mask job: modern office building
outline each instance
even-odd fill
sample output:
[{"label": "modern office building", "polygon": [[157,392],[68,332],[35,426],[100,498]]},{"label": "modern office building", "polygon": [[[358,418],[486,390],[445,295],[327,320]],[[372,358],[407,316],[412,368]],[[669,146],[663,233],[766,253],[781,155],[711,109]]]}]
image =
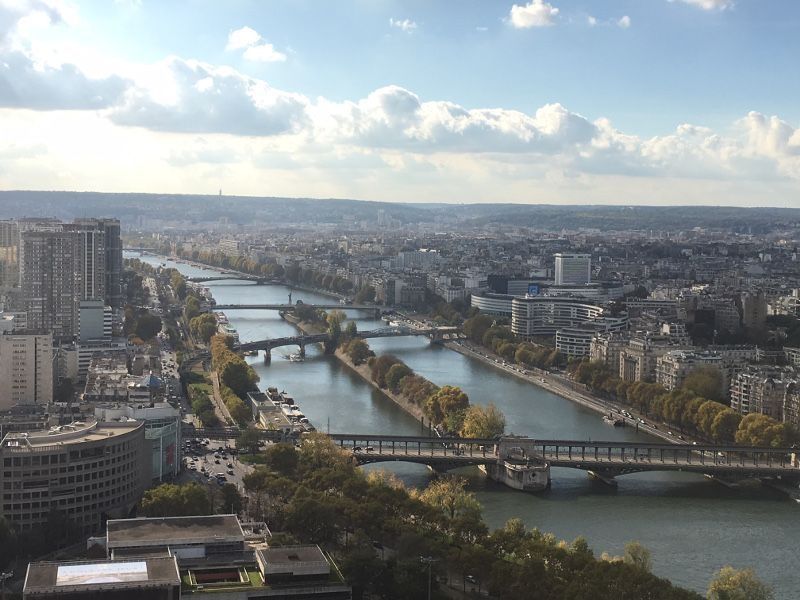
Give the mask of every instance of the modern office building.
[{"label": "modern office building", "polygon": [[627,314],[623,313],[615,316],[610,315],[605,307],[581,299],[562,297],[525,296],[512,298],[512,318],[511,329],[514,334],[526,339],[536,336],[553,336],[560,329],[590,324],[598,325],[602,329],[615,331],[625,329],[628,323]]},{"label": "modern office building", "polygon": [[0,410],[6,410],[18,405],[44,405],[52,401],[54,382],[54,360],[53,337],[49,332],[15,331],[0,332]]},{"label": "modern office building", "polygon": [[180,465],[181,431],[181,419],[180,410],[175,408],[167,402],[144,403],[129,402],[125,403],[101,404],[94,407],[94,417],[101,422],[111,422],[123,419],[131,419],[145,422],[145,437],[151,445],[151,475],[154,483],[173,480],[179,473]]},{"label": "modern office building", "polygon": [[151,481],[151,461],[150,444],[145,438],[145,422],[126,420],[122,422],[100,423],[96,421],[77,422],[43,431],[8,433],[0,443],[0,457],[3,467],[0,485],[3,495],[2,514],[17,530],[24,531],[46,525],[50,511],[59,510],[84,534],[94,533],[100,529],[107,519],[128,516]]},{"label": "modern office building", "polygon": [[101,219],[76,219],[75,224],[88,228],[92,228],[102,231],[104,240],[104,263],[103,268],[105,279],[104,287],[105,293],[105,303],[114,308],[119,308],[123,306],[121,279],[123,261],[122,256],[122,245],[120,233],[120,220],[111,218]]},{"label": "modern office building", "polygon": [[587,284],[591,282],[591,255],[587,254],[577,254],[557,253],[555,256],[555,285],[558,286],[574,284]]}]

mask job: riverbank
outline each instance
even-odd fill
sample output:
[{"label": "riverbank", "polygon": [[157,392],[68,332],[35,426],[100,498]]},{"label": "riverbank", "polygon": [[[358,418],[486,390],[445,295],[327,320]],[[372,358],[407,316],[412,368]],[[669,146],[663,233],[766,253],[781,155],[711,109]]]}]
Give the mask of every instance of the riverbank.
[{"label": "riverbank", "polygon": [[334,354],[339,361],[360,377],[371,386],[412,416],[422,423],[424,423],[425,417],[421,408],[407,400],[404,396],[395,393],[388,389],[381,388],[372,380],[370,368],[366,363],[361,365],[356,365],[352,362],[347,354],[340,349],[337,349]]},{"label": "riverbank", "polygon": [[[506,364],[500,356],[489,356],[483,348],[473,348],[469,342],[463,341],[449,341],[444,343],[445,347],[495,368],[591,410],[605,416],[616,410],[617,406],[612,403],[579,391],[572,386],[578,385],[558,375],[545,372],[533,373],[516,365]],[[681,440],[648,424],[643,424],[634,419],[627,418],[617,412],[614,417],[623,420],[626,426],[651,436],[673,443],[686,443],[686,440]]]}]

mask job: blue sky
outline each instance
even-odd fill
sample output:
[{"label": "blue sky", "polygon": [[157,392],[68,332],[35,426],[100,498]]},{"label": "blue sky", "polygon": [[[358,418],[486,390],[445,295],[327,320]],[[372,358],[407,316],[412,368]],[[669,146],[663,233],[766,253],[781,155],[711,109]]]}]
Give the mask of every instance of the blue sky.
[{"label": "blue sky", "polygon": [[747,0],[582,0],[340,1],[291,0],[226,2],[0,0],[0,105],[0,160],[0,187],[190,192],[347,197],[384,200],[474,202],[690,203],[800,206],[800,35],[800,2]]}]

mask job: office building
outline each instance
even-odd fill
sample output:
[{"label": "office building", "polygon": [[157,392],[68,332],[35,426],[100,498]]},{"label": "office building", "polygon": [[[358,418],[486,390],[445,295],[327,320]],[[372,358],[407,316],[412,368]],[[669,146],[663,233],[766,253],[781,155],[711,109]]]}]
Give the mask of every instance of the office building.
[{"label": "office building", "polygon": [[121,308],[123,304],[121,277],[123,261],[122,256],[122,245],[120,231],[120,223],[118,219],[105,218],[101,219],[76,219],[75,223],[87,227],[92,226],[102,231],[104,240],[105,303],[113,308]]},{"label": "office building", "polygon": [[555,285],[559,286],[571,284],[587,284],[591,282],[591,256],[588,254],[577,254],[557,253],[555,256]]},{"label": "office building", "polygon": [[561,297],[526,296],[512,299],[512,318],[511,329],[514,334],[526,339],[536,336],[552,336],[560,329],[585,325],[590,323],[607,330],[621,330],[627,328],[628,321],[626,312],[613,316],[603,307],[580,299]]},{"label": "office building", "polygon": [[45,525],[50,511],[59,510],[85,535],[100,529],[108,517],[127,517],[151,481],[150,462],[150,445],[145,438],[145,423],[127,420],[113,423],[79,422],[42,431],[7,433],[0,443],[0,457],[3,465],[0,480],[3,495],[2,514],[18,531],[26,531]]}]

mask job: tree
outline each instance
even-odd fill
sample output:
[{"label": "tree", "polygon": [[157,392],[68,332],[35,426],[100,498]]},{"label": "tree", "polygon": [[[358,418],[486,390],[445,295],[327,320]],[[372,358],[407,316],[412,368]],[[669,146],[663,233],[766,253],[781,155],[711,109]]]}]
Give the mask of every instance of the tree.
[{"label": "tree", "polygon": [[221,493],[222,495],[220,505],[221,512],[228,514],[237,514],[241,512],[243,503],[242,498],[237,489],[236,486],[231,483],[227,483],[222,486]]},{"label": "tree", "polygon": [[428,397],[424,408],[427,416],[436,424],[446,424],[448,431],[457,431],[461,430],[466,411],[469,406],[469,399],[466,393],[458,387],[454,386],[444,386]]},{"label": "tree", "polygon": [[682,388],[692,392],[696,395],[709,400],[721,401],[725,399],[724,383],[722,375],[719,369],[709,366],[701,366],[693,370],[685,379]]},{"label": "tree", "polygon": [[623,559],[626,564],[629,564],[648,572],[652,571],[652,559],[650,551],[637,541],[631,541],[626,544]]},{"label": "tree", "polygon": [[387,354],[379,356],[372,364],[371,371],[372,380],[381,388],[386,388],[386,375],[392,366],[401,362],[400,360],[392,355]]},{"label": "tree", "polygon": [[260,442],[260,437],[259,430],[254,427],[249,427],[243,429],[237,438],[236,443],[237,448],[248,453],[256,453],[258,450]]},{"label": "tree", "polygon": [[465,415],[461,433],[463,437],[490,439],[503,434],[505,429],[505,418],[501,411],[492,403],[487,406],[471,405],[467,410]]},{"label": "tree", "polygon": [[734,442],[736,434],[743,417],[729,408],[726,408],[718,412],[711,425],[711,433],[714,440],[718,442]]},{"label": "tree", "polygon": [[412,374],[412,370],[408,366],[403,363],[397,363],[389,369],[385,377],[386,385],[390,390],[397,391],[399,385],[402,379],[408,375]]},{"label": "tree", "polygon": [[155,315],[145,313],[138,317],[134,330],[134,333],[143,340],[147,341],[155,337],[157,333],[161,330],[162,325],[161,318]]},{"label": "tree", "polygon": [[293,475],[297,467],[299,458],[298,453],[292,444],[285,443],[272,444],[268,446],[265,452],[265,466],[285,476]]},{"label": "tree", "polygon": [[345,328],[343,336],[345,340],[352,340],[356,338],[358,332],[357,325],[355,321],[351,320],[347,324]]},{"label": "tree", "polygon": [[466,336],[472,341],[479,344],[482,343],[483,337],[492,325],[494,321],[492,317],[485,315],[479,314],[465,321],[463,325],[463,329]]},{"label": "tree", "polygon": [[357,338],[350,341],[347,347],[346,351],[354,365],[358,366],[364,363],[369,358],[374,355],[366,341],[359,338]]},{"label": "tree", "polygon": [[209,313],[204,313],[190,320],[190,330],[193,335],[201,339],[203,342],[208,343],[215,334],[217,333],[218,327],[215,317]]},{"label": "tree", "polygon": [[141,510],[144,515],[150,517],[162,517],[200,515],[211,514],[212,510],[207,493],[199,484],[190,483],[185,485],[165,484],[146,490],[141,501]]},{"label": "tree", "polygon": [[476,513],[480,514],[481,508],[480,504],[473,493],[466,491],[466,480],[460,477],[448,476],[442,476],[431,483],[418,496],[421,501],[441,511],[446,518],[451,521],[460,516]]},{"label": "tree", "polygon": [[726,566],[721,569],[709,585],[707,596],[708,600],[772,600],[774,596],[772,589],[767,585],[758,579],[752,569],[737,570],[730,566]]},{"label": "tree", "polygon": [[375,297],[375,287],[367,285],[362,287],[354,297],[354,304],[361,304],[374,301]]}]

